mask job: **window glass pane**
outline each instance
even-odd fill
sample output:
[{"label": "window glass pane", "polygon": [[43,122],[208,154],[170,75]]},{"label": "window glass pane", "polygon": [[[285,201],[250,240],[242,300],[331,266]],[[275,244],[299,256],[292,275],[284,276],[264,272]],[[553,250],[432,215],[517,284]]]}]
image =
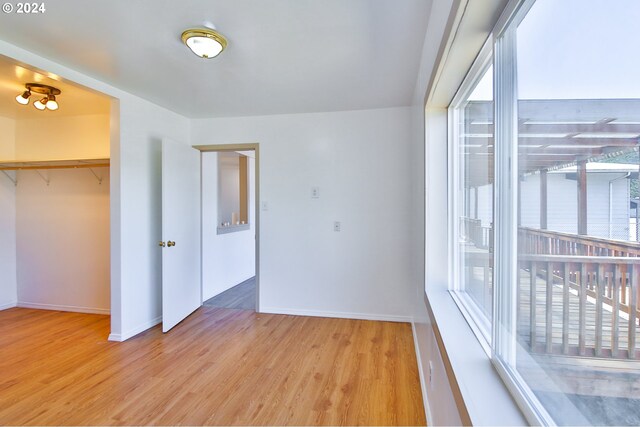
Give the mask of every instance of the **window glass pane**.
[{"label": "window glass pane", "polygon": [[458,294],[474,313],[488,338],[490,334],[490,322],[492,314],[492,264],[493,184],[493,169],[494,165],[493,146],[493,77],[492,66],[483,72],[475,85],[469,89],[468,94],[461,103],[455,107],[455,120],[456,168],[458,172],[455,199],[457,216],[456,247]]},{"label": "window glass pane", "polygon": [[637,219],[640,121],[640,2],[632,0],[537,0],[517,28],[518,155],[518,261],[516,350],[515,369],[557,424],[640,425],[640,372],[638,292],[640,269]]}]

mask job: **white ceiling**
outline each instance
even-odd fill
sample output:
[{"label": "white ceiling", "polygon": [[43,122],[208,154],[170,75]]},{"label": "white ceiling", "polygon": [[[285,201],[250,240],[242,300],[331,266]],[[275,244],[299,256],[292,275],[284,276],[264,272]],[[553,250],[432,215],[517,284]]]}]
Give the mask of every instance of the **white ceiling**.
[{"label": "white ceiling", "polygon": [[[64,81],[60,81],[59,77],[47,73],[34,71],[26,66],[0,55],[0,116],[15,119],[24,119],[50,117],[71,116],[90,114],[110,114],[110,100],[107,96],[90,91],[85,88]],[[28,105],[21,105],[15,101],[15,97],[25,91],[25,83],[38,83],[53,86],[61,90],[61,94],[56,97],[60,108],[55,111],[46,110],[41,112],[33,107],[33,102],[39,99],[43,96],[33,93]]]},{"label": "white ceiling", "polygon": [[[416,80],[425,32],[432,0],[124,0],[112,1],[56,0],[48,3],[44,14],[26,16],[7,14],[0,15],[0,38],[189,117],[211,117],[350,110],[409,105]],[[203,60],[194,55],[179,41],[182,30],[211,22],[229,41],[228,47],[217,59]]]}]

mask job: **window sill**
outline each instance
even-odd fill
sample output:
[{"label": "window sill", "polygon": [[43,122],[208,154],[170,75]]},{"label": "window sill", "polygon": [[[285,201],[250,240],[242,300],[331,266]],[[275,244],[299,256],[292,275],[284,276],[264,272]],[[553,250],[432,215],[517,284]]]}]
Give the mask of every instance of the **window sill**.
[{"label": "window sill", "polygon": [[223,227],[217,227],[217,235],[226,234],[242,231],[249,230],[250,228],[250,224],[239,224],[235,225],[231,225]]},{"label": "window sill", "polygon": [[528,424],[486,353],[447,289],[435,289],[425,293],[425,305],[431,319],[434,333],[462,421],[475,425],[524,425]]}]

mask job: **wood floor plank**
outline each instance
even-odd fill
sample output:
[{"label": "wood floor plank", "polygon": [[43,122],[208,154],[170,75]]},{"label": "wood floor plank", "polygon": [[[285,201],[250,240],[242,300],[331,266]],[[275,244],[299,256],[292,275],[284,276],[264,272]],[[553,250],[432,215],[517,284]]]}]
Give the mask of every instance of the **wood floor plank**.
[{"label": "wood floor plank", "polygon": [[108,342],[109,318],[105,316],[17,308],[0,311],[0,425],[426,425],[410,324],[261,314],[245,310],[202,307],[166,335],[157,326],[123,343]]}]

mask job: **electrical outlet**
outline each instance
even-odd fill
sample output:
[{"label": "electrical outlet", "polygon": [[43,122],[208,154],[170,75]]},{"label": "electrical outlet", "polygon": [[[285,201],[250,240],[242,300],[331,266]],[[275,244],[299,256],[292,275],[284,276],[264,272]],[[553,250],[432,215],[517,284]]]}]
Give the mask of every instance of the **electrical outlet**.
[{"label": "electrical outlet", "polygon": [[268,202],[264,201],[262,201],[261,204],[262,211],[268,211],[269,209]]},{"label": "electrical outlet", "polygon": [[318,198],[320,197],[319,190],[320,192],[319,187],[312,187],[311,190],[311,197],[314,198]]},{"label": "electrical outlet", "polygon": [[340,232],[341,230],[341,223],[339,221],[335,221],[334,224],[334,231],[336,232]]}]

